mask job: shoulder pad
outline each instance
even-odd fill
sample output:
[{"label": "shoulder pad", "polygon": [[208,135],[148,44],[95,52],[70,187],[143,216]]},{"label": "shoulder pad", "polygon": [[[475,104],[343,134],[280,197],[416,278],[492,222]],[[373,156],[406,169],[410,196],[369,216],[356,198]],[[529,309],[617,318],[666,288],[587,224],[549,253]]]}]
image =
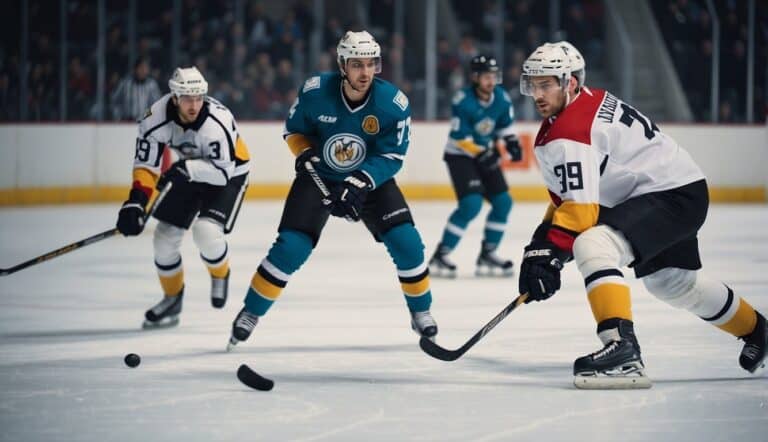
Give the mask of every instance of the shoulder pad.
[{"label": "shoulder pad", "polygon": [[456,92],[452,98],[452,103],[453,105],[457,105],[461,103],[464,99],[466,97],[466,93],[462,90],[461,89],[457,91]]},{"label": "shoulder pad", "polygon": [[307,93],[307,92],[315,89],[319,89],[321,85],[321,77],[319,76],[313,76],[306,80],[303,85],[302,89],[302,93]]},{"label": "shoulder pad", "polygon": [[405,94],[402,91],[398,90],[397,93],[392,100],[394,104],[398,107],[403,111],[404,111],[408,108],[409,104],[409,100]]}]

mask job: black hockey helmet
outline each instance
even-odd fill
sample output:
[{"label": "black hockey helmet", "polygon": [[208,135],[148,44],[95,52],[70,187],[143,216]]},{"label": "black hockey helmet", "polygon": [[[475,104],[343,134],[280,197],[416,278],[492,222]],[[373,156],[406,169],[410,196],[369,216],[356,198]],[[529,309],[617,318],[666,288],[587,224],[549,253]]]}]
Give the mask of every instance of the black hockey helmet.
[{"label": "black hockey helmet", "polygon": [[486,72],[499,72],[499,66],[497,61],[495,57],[481,54],[476,56],[471,59],[470,64],[470,72],[474,74],[476,73],[478,74]]}]

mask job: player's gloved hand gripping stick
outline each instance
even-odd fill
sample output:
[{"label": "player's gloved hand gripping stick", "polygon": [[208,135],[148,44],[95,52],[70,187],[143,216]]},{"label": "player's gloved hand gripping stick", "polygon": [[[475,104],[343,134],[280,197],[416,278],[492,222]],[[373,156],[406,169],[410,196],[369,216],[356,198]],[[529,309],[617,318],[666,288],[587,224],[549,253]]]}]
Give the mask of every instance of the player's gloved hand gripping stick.
[{"label": "player's gloved hand gripping stick", "polygon": [[456,350],[445,349],[429,339],[425,337],[421,337],[419,344],[423,351],[433,357],[445,361],[453,361],[459,358],[478,342],[514,310],[528,299],[528,294],[522,294],[517,297],[482,328],[469,339],[466,343]]},{"label": "player's gloved hand gripping stick", "polygon": [[[9,268],[4,269],[0,268],[0,276],[6,276],[32,266],[52,259],[89,245],[111,237],[116,235],[120,232],[116,227],[67,245],[29,260]],[[144,221],[147,221],[161,201],[172,187],[172,183],[168,183],[163,189],[155,200],[145,216]]]}]

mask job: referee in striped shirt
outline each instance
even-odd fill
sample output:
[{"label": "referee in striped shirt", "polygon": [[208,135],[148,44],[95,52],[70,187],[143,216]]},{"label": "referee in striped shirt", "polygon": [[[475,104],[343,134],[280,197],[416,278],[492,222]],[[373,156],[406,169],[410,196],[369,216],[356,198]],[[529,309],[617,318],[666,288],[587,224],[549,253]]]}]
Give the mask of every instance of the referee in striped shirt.
[{"label": "referee in striped shirt", "polygon": [[119,82],[117,87],[111,96],[113,119],[118,120],[131,120],[136,121],[142,118],[151,105],[151,104],[160,99],[162,94],[157,83],[153,78],[149,77],[149,64],[146,58],[141,57],[137,59],[134,65],[132,74],[126,77]]}]

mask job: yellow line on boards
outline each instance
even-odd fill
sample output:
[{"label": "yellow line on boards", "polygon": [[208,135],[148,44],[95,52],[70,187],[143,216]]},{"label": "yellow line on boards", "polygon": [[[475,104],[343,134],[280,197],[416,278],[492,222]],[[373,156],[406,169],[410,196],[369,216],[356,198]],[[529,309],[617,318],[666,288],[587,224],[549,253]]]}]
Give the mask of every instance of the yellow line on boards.
[{"label": "yellow line on boards", "polygon": [[[127,196],[129,189],[125,186],[110,186],[92,187],[82,186],[80,187],[54,187],[11,189],[0,189],[0,206],[61,204],[111,202],[122,202]],[[765,187],[710,187],[710,201],[721,203],[768,203]],[[401,184],[400,186],[408,200],[455,200],[455,195],[452,186],[445,184]],[[290,186],[286,184],[258,184],[250,184],[245,198],[251,200],[270,199],[282,200],[287,194]],[[510,192],[515,201],[548,201],[549,197],[544,186],[526,185],[519,186],[513,185]]]}]

